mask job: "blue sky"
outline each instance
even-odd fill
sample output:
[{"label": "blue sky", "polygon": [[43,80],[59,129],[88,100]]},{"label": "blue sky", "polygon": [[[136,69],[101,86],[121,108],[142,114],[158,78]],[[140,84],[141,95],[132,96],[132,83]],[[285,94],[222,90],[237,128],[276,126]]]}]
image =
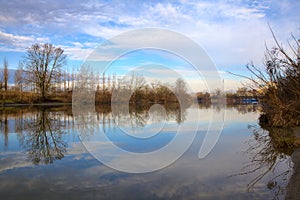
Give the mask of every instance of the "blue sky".
[{"label": "blue sky", "polygon": [[[35,43],[52,43],[63,48],[68,56],[68,64],[65,68],[70,71],[77,68],[101,42],[124,32],[140,28],[146,28],[150,27],[168,29],[183,34],[198,43],[206,52],[215,64],[225,82],[225,89],[236,89],[240,84],[241,79],[228,75],[226,71],[237,73],[245,73],[245,65],[251,60],[260,67],[263,63],[265,44],[269,46],[275,45],[268,27],[268,22],[281,42],[286,46],[292,32],[299,39],[300,27],[300,1],[293,0],[243,1],[226,0],[222,1],[190,1],[186,0],[174,1],[98,1],[94,0],[90,1],[69,0],[63,1],[12,1],[0,0],[0,68],[5,56],[8,60],[10,68],[16,68],[19,60],[21,60],[27,47]],[[143,53],[137,53],[138,58],[125,63],[120,61],[117,71],[126,65],[130,68],[139,65],[141,60],[146,61],[149,57],[149,52]],[[164,53],[159,56],[155,55],[155,63],[162,63],[179,70],[184,70],[184,62],[165,62]],[[195,89],[200,90],[200,86],[193,80],[191,84]]]}]

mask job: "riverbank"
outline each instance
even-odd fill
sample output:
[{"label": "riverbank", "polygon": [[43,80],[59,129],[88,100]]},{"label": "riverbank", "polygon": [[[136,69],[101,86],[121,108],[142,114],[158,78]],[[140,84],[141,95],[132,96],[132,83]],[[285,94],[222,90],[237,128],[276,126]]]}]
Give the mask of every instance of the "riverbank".
[{"label": "riverbank", "polygon": [[[293,168],[293,173],[289,181],[289,183],[286,190],[286,200],[299,200],[300,194],[300,153],[300,148],[297,148],[293,153],[291,157],[294,165]],[[300,144],[300,127],[296,127],[295,130],[296,142]]]},{"label": "riverbank", "polygon": [[30,103],[32,104],[26,103],[11,103],[3,104],[2,107],[15,107],[30,106],[57,106],[72,105],[72,103],[68,103],[56,102],[46,102],[42,103]]}]

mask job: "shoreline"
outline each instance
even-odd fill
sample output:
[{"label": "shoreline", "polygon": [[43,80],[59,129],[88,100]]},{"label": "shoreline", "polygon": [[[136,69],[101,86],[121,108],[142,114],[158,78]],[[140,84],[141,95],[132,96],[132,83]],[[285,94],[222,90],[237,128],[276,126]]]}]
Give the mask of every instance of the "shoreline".
[{"label": "shoreline", "polygon": [[23,103],[5,103],[4,105],[0,106],[0,107],[4,108],[11,107],[21,107],[25,106],[23,107],[32,106],[59,106],[72,105],[71,101],[70,103],[54,102],[46,102],[44,103],[27,103],[29,104]]},{"label": "shoreline", "polygon": [[[300,185],[300,147],[293,152],[291,156],[293,164],[294,164],[293,169],[293,173],[286,188],[286,194],[285,199],[288,200],[298,200],[300,195],[300,189],[299,191]],[[296,140],[300,141],[300,127],[297,127],[294,129]]]}]

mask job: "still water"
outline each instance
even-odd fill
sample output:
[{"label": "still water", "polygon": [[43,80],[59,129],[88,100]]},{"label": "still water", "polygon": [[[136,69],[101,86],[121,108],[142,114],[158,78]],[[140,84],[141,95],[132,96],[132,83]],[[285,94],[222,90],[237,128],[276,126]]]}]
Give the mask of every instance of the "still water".
[{"label": "still water", "polygon": [[[112,114],[110,107],[96,107],[95,112],[88,116],[94,120],[87,120],[84,124],[72,114],[72,107],[42,107],[4,108],[0,112],[0,199],[7,199],[284,199],[286,186],[292,173],[292,163],[289,149],[278,149],[266,130],[261,129],[258,124],[259,110],[255,105],[242,105],[224,108],[212,106],[193,105],[181,111],[175,107],[167,107],[164,113],[156,112],[149,117],[148,109],[134,109],[127,113]],[[87,150],[82,141],[95,141],[99,139],[97,133],[100,129],[119,147],[131,152],[140,153],[150,152],[161,148],[170,143],[174,137],[179,126],[196,127],[196,135],[191,145],[178,160],[160,170],[147,173],[124,173],[108,167],[98,160]],[[221,116],[225,113],[224,124],[220,138],[212,150],[206,157],[199,159],[198,154],[206,134],[210,134],[207,127],[214,127],[214,123],[220,123],[211,121],[210,113]],[[121,133],[129,130],[134,134],[143,134],[138,139]],[[160,134],[152,136],[150,141],[147,137],[154,131]],[[189,136],[188,130],[186,134],[181,134],[182,141]],[[82,131],[84,127],[88,127],[88,131]]]}]

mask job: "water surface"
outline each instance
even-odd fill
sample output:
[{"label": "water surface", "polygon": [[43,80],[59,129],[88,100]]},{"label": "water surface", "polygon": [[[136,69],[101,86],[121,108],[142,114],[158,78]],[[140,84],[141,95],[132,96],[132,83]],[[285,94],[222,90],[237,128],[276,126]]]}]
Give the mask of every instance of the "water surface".
[{"label": "water surface", "polygon": [[[135,109],[128,113],[121,113],[117,116],[112,114],[109,107],[96,107],[96,111],[92,117],[93,121],[87,121],[86,127],[94,131],[87,131],[83,134],[79,133],[78,120],[73,116],[71,107],[64,107],[8,108],[1,110],[0,149],[0,199],[130,199],[277,199],[283,199],[285,195],[285,189],[292,172],[291,152],[276,148],[273,143],[267,131],[261,129],[257,123],[259,112],[255,105],[242,105],[234,107],[221,108],[212,106],[193,105],[182,112],[175,107],[167,107],[165,113],[149,116],[147,110]],[[141,174],[125,173],[110,168],[102,164],[89,153],[81,142],[80,138],[85,137],[90,141],[96,141],[99,128],[104,131],[115,144],[128,151],[139,153],[154,151],[168,144],[174,137],[179,126],[195,127],[196,119],[200,119],[199,125],[196,131],[196,137],[188,150],[175,162],[164,169],[153,172]],[[221,136],[212,151],[203,159],[198,159],[198,153],[210,123],[210,112],[221,116],[224,108],[226,115]],[[147,137],[152,131],[160,131],[160,134],[154,136],[149,140],[128,136],[121,132],[130,130],[135,134]],[[168,127],[165,129],[157,129],[162,126]],[[190,136],[188,132],[182,138]],[[162,117],[166,121],[162,124]]]}]

